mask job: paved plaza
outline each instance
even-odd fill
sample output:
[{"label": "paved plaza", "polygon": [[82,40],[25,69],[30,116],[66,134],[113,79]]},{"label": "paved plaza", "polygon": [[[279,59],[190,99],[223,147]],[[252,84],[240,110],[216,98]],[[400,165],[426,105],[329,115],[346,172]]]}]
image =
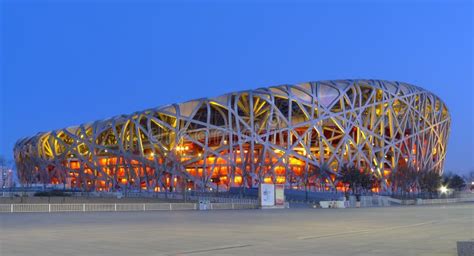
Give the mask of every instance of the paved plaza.
[{"label": "paved plaza", "polygon": [[185,211],[161,212],[106,212],[84,213],[30,213],[0,214],[0,256],[15,255],[156,255],[378,255],[456,255],[456,241],[474,239],[474,204],[457,204],[451,205],[348,209],[305,209],[259,210]]}]

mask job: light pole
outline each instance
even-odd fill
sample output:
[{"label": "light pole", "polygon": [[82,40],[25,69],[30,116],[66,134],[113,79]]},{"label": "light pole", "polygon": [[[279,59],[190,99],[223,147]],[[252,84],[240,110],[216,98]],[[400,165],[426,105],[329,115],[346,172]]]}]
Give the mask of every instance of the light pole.
[{"label": "light pole", "polygon": [[219,189],[220,178],[218,177],[213,177],[215,178],[211,178],[211,181],[216,184],[216,196],[218,195]]}]

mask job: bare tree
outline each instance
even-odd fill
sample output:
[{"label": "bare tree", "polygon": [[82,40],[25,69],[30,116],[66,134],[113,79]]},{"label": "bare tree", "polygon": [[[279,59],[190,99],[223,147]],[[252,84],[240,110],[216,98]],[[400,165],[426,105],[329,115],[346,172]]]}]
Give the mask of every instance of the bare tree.
[{"label": "bare tree", "polygon": [[333,188],[334,186],[334,185],[331,178],[330,173],[331,173],[331,169],[329,165],[325,162],[321,164],[321,165],[318,169],[318,175],[320,176],[320,180],[325,184],[327,179]]},{"label": "bare tree", "polygon": [[343,183],[349,184],[349,188],[353,194],[358,194],[369,191],[378,184],[378,180],[372,172],[368,169],[359,169],[354,166],[346,165],[341,167],[340,174],[341,174],[340,179]]},{"label": "bare tree", "polygon": [[415,188],[416,188],[418,181],[418,173],[413,167],[409,166],[403,166],[399,168],[394,168],[391,173],[390,179],[392,183],[392,190],[394,193],[401,192],[402,197],[403,196],[407,194],[405,193],[410,193],[410,189]]}]

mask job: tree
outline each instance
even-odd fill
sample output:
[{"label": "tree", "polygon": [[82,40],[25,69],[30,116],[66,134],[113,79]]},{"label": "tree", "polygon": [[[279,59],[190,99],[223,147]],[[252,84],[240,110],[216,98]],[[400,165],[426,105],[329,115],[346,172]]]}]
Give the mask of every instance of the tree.
[{"label": "tree", "polygon": [[438,189],[439,189],[441,182],[441,176],[436,172],[428,170],[426,170],[421,173],[419,181],[421,190],[424,192],[428,192],[430,195],[430,198],[434,192],[435,194]]},{"label": "tree", "polygon": [[330,184],[334,187],[334,185],[331,178],[330,173],[331,173],[331,169],[328,164],[324,162],[325,163],[322,163],[320,167],[317,169],[317,173],[320,177],[322,184],[326,185],[326,180],[328,180]]},{"label": "tree", "polygon": [[452,175],[454,176],[449,177],[448,183],[447,184],[448,188],[452,189],[456,191],[459,191],[463,189],[466,185],[466,184],[464,180],[461,176],[457,175]]},{"label": "tree", "polygon": [[345,164],[347,165],[342,166],[339,172],[340,177],[339,180],[344,183],[349,185],[349,189],[351,190],[353,194],[357,194],[357,187],[360,173],[359,172],[354,166]]},{"label": "tree", "polygon": [[375,176],[370,170],[366,169],[361,169],[360,171],[357,167],[347,165],[343,165],[340,170],[340,181],[346,184],[349,184],[349,188],[353,194],[357,194],[363,191],[368,191],[372,189],[376,185],[378,180]]},{"label": "tree", "polygon": [[464,179],[468,181],[469,190],[470,189],[471,191],[474,190],[474,170],[473,170],[468,173],[469,174],[465,177],[466,178]]},{"label": "tree", "polygon": [[306,173],[304,178],[305,194],[305,200],[308,201],[308,191],[310,183],[310,182],[312,179],[316,179],[321,177],[321,172],[320,168],[315,168],[311,166],[307,165],[306,164],[305,170],[306,168]]},{"label": "tree", "polygon": [[375,187],[379,184],[378,179],[369,169],[365,169],[361,172],[360,179],[360,186],[363,190],[368,191]]},{"label": "tree", "polygon": [[409,192],[410,192],[410,188],[415,188],[418,181],[419,181],[418,172],[411,166],[401,166],[403,167],[393,169],[390,178],[392,186],[392,190],[395,192],[398,191],[402,192],[402,194]]}]

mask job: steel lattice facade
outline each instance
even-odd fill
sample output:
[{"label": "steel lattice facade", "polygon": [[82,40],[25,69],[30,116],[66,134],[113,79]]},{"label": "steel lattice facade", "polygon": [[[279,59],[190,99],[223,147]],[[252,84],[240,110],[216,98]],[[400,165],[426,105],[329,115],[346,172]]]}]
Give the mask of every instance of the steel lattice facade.
[{"label": "steel lattice facade", "polygon": [[[156,108],[81,125],[43,133],[19,140],[15,146],[14,153],[20,178],[23,183],[63,184],[74,188],[111,191],[121,189],[160,191],[171,189],[206,189],[219,187],[224,190],[234,187],[253,187],[262,182],[282,183],[290,187],[300,187],[307,180],[312,189],[324,189],[328,186],[337,186],[337,170],[344,164],[353,164],[362,168],[370,168],[382,181],[382,189],[386,189],[390,172],[394,168],[409,164],[420,171],[432,171],[442,173],[450,124],[450,116],[445,104],[435,95],[423,89],[406,83],[375,80],[338,80],[313,82],[294,85],[285,85],[231,93],[218,97],[201,99]],[[322,164],[329,167],[327,175],[312,175]]]}]

